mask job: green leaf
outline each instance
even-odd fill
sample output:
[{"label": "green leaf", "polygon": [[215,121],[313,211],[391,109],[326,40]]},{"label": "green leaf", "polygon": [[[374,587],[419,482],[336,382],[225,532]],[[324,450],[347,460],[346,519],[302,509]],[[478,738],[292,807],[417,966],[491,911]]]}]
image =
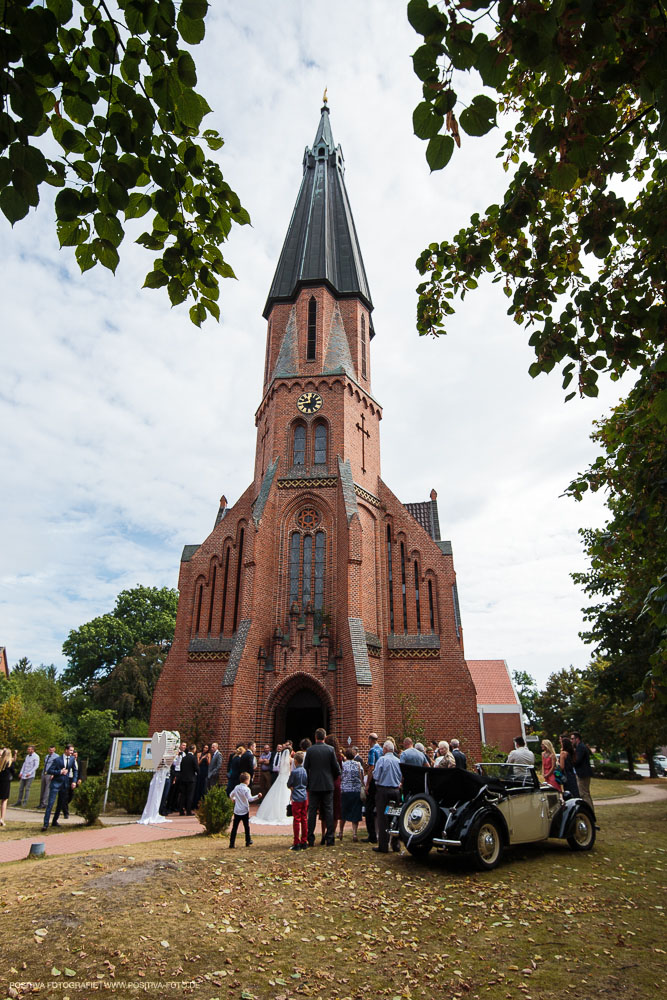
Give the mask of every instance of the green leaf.
[{"label": "green leaf", "polygon": [[177,305],[186,300],[188,294],[181,281],[177,277],[172,277],[168,283],[168,292],[170,300],[173,306]]},{"label": "green leaf", "polygon": [[189,313],[190,319],[195,326],[200,327],[205,320],[207,315],[206,310],[203,304],[197,303],[190,308]]},{"label": "green leaf", "polygon": [[444,124],[444,117],[434,111],[433,105],[428,102],[421,102],[415,109],[413,113],[413,127],[415,135],[422,139],[428,139],[437,135],[440,131]]},{"label": "green leaf", "polygon": [[18,221],[26,216],[29,210],[29,205],[26,199],[12,186],[7,186],[0,193],[0,209],[8,220],[12,226]]},{"label": "green leaf", "polygon": [[124,235],[123,228],[115,215],[96,213],[94,217],[94,222],[95,228],[99,236],[116,247],[122,242]]},{"label": "green leaf", "polygon": [[667,424],[667,389],[659,392],[653,401],[651,408],[656,417],[661,424]]},{"label": "green leaf", "polygon": [[191,90],[184,90],[178,97],[175,102],[177,114],[183,123],[189,128],[197,131],[206,112],[204,104],[198,94]]},{"label": "green leaf", "polygon": [[68,23],[72,16],[73,5],[72,0],[46,0],[46,6],[55,16],[58,21],[61,25]]},{"label": "green leaf", "polygon": [[90,244],[84,244],[76,247],[75,256],[81,271],[83,273],[95,266],[96,260],[91,247]]},{"label": "green leaf", "polygon": [[616,123],[617,119],[617,113],[615,108],[611,104],[596,106],[586,117],[586,124],[588,131],[597,136],[602,136],[606,135],[612,130]]},{"label": "green leaf", "polygon": [[414,71],[418,78],[424,81],[438,79],[437,58],[438,53],[435,47],[428,44],[424,44],[418,48],[412,56]]},{"label": "green leaf", "polygon": [[146,275],[146,278],[143,287],[154,289],[160,288],[167,284],[169,280],[169,276],[164,272],[162,270],[154,269]]},{"label": "green leaf", "polygon": [[205,35],[205,23],[203,19],[197,19],[187,16],[184,12],[185,4],[182,4],[181,10],[178,15],[177,22],[177,27],[180,34],[186,43],[191,44],[197,44],[202,41]]},{"label": "green leaf", "polygon": [[440,170],[448,163],[452,155],[454,148],[454,139],[450,136],[439,135],[430,139],[428,145],[426,153],[426,158],[431,171]]},{"label": "green leaf", "polygon": [[72,221],[78,218],[80,209],[80,196],[78,192],[70,188],[65,188],[56,196],[55,203],[56,216],[59,220],[66,221]]},{"label": "green leaf", "polygon": [[93,250],[99,262],[114,273],[119,263],[119,256],[113,244],[101,238],[93,241]]},{"label": "green leaf", "polygon": [[485,95],[477,95],[468,107],[462,111],[459,120],[461,126],[468,135],[475,136],[482,136],[491,130],[496,125],[496,103],[490,98]]},{"label": "green leaf", "polygon": [[560,162],[553,167],[549,175],[549,181],[552,187],[560,191],[569,191],[577,183],[579,175],[577,167],[574,164],[566,162]]},{"label": "green leaf", "polygon": [[177,70],[178,76],[181,82],[188,87],[192,87],[196,86],[197,78],[195,63],[191,55],[187,52],[182,52],[179,56],[177,62]]},{"label": "green leaf", "polygon": [[150,197],[140,192],[133,192],[130,196],[128,205],[125,210],[125,219],[135,218],[139,218],[143,216],[151,209],[152,203]]},{"label": "green leaf", "polygon": [[436,7],[431,7],[427,0],[410,0],[407,7],[407,14],[409,22],[414,29],[421,35],[426,36],[436,32],[441,38],[447,24],[447,18],[440,14]]}]

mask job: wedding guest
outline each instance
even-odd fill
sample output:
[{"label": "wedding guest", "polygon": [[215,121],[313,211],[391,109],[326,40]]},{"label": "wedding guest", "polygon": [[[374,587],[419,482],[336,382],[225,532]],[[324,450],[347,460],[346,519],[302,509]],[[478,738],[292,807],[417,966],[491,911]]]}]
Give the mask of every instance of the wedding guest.
[{"label": "wedding guest", "polygon": [[43,770],[41,779],[39,809],[45,809],[48,797],[48,791],[52,776],[47,772],[53,760],[58,756],[55,746],[50,746],[44,761]]},{"label": "wedding guest", "polygon": [[0,754],[0,826],[5,827],[5,816],[11,789],[11,782],[14,777],[14,766],[17,755],[16,751],[12,752],[9,748],[3,748]]},{"label": "wedding guest", "polygon": [[427,766],[427,759],[423,751],[418,749],[413,744],[413,740],[409,737],[405,737],[403,744],[404,748],[400,755],[400,762],[403,763],[418,766]]},{"label": "wedding guest", "polygon": [[460,744],[458,739],[455,738],[450,741],[450,748],[458,768],[465,770],[467,769],[467,759],[465,754],[460,749]]},{"label": "wedding guest", "polygon": [[[394,752],[395,748],[393,741],[387,739],[383,745],[383,756],[379,759],[374,768],[374,779],[376,783],[377,827],[379,845],[372,849],[380,853],[388,853],[389,841],[387,827],[387,818],[385,814],[385,807],[391,801],[399,800],[402,777],[399,761]],[[394,850],[400,850],[400,846],[396,844]]]},{"label": "wedding guest", "polygon": [[[341,818],[341,772],[334,780],[333,809],[334,809],[333,826],[334,831]],[[336,755],[336,759],[340,768],[344,759],[339,742],[336,736],[330,734],[325,738],[325,743],[332,747]],[[321,817],[321,844],[324,845],[325,841],[325,822],[323,814]]]},{"label": "wedding guest", "polygon": [[291,790],[291,797],[293,824],[293,840],[292,851],[307,849],[308,845],[307,838],[307,784],[308,776],[303,764],[305,754],[302,750],[294,754],[294,765],[287,781],[287,785]]},{"label": "wedding guest", "polygon": [[234,752],[231,754],[228,767],[228,780],[226,788],[227,794],[231,797],[231,792],[240,782],[240,776],[242,772],[247,771],[250,775],[250,769],[245,766],[248,760],[248,752],[244,744],[238,744]]},{"label": "wedding guest", "polygon": [[353,748],[348,748],[345,752],[344,759],[341,766],[342,770],[341,781],[341,814],[338,838],[342,842],[344,829],[346,822],[352,823],[353,842],[358,842],[358,825],[362,816],[361,790],[364,774],[362,765],[355,759],[355,753]]},{"label": "wedding guest", "polygon": [[260,773],[259,778],[260,791],[265,795],[271,786],[271,765],[272,755],[270,745],[266,744],[263,748],[263,750],[258,759]]},{"label": "wedding guest", "polygon": [[590,751],[587,745],[583,741],[579,732],[576,731],[572,733],[570,738],[574,748],[574,766],[580,795],[594,812],[593,802],[590,793],[590,782],[593,773],[590,761]]},{"label": "wedding guest", "polygon": [[272,784],[275,782],[279,774],[280,768],[281,757],[283,749],[283,744],[278,743],[274,752],[273,753],[271,763],[271,780]]},{"label": "wedding guest", "polygon": [[438,744],[438,756],[435,762],[435,767],[452,768],[456,767],[456,762],[454,757],[450,750],[449,743],[442,739]]},{"label": "wedding guest", "polygon": [[541,744],[542,756],[542,768],[544,781],[560,792],[560,786],[555,776],[555,771],[557,763],[557,758],[555,750],[550,740],[544,739]]},{"label": "wedding guest", "polygon": [[198,765],[198,772],[196,785],[192,808],[196,809],[201,799],[205,795],[208,785],[208,772],[211,756],[208,744],[203,744],[201,752],[197,755]]},{"label": "wedding guest", "polygon": [[376,788],[373,776],[374,766],[382,755],[382,748],[378,741],[378,733],[372,732],[368,736],[369,748],[367,762],[366,800],[364,809],[367,832],[367,837],[363,838],[364,843],[377,844],[375,801],[376,797]]},{"label": "wedding guest", "polygon": [[198,764],[196,754],[196,744],[191,744],[181,761],[178,804],[180,815],[193,816],[192,806],[198,775]]},{"label": "wedding guest", "polygon": [[579,789],[575,772],[574,763],[575,758],[573,745],[568,736],[561,736],[560,741],[561,749],[559,763],[564,776],[563,785],[563,791],[568,791],[574,797],[579,797]]},{"label": "wedding guest", "polygon": [[229,844],[229,848],[234,848],[238,826],[243,822],[246,846],[252,845],[249,823],[249,804],[262,798],[261,792],[254,796],[250,793],[250,773],[242,772],[239,776],[239,783],[232,789],[230,797],[234,803],[234,812],[233,821]]},{"label": "wedding guest", "polygon": [[19,773],[19,789],[17,802],[13,805],[17,807],[27,806],[28,802],[29,792],[40,762],[39,756],[35,751],[34,746],[31,745],[27,747],[27,752]]},{"label": "wedding guest", "polygon": [[212,742],[210,749],[210,761],[208,766],[207,783],[207,790],[219,783],[219,778],[222,760],[222,756],[219,750],[219,746],[217,742]]}]

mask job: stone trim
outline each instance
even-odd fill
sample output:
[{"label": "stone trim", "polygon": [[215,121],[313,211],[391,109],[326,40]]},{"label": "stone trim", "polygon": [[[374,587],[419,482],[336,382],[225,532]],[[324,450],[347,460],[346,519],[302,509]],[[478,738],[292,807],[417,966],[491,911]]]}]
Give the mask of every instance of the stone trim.
[{"label": "stone trim", "polygon": [[345,505],[347,518],[349,524],[353,516],[358,513],[358,508],[356,500],[354,484],[352,477],[350,461],[348,460],[343,461],[339,455],[338,460],[339,470],[343,493],[343,497]]},{"label": "stone trim", "polygon": [[210,651],[202,651],[198,652],[194,651],[188,651],[188,662],[209,662],[213,661],[218,662],[228,662],[230,654],[228,651],[220,651],[216,652]]},{"label": "stone trim", "polygon": [[348,618],[350,636],[355,667],[356,679],[358,685],[363,685],[368,686],[372,685],[372,676],[368,659],[368,650],[366,640],[366,635],[363,625],[362,620],[358,618]]},{"label": "stone trim", "polygon": [[258,495],[253,506],[253,519],[256,527],[258,526],[262,516],[266,502],[268,498],[273,480],[278,464],[279,459],[277,457],[267,469]]},{"label": "stone trim", "polygon": [[435,659],[439,659],[441,652],[437,649],[430,649],[424,648],[422,649],[388,649],[388,655],[389,659],[398,660],[410,660],[414,659],[418,660]]},{"label": "stone trim", "polygon": [[389,650],[420,649],[440,649],[440,639],[438,635],[434,633],[428,633],[413,635],[392,633],[387,636],[387,642]]},{"label": "stone trim", "polygon": [[233,648],[234,638],[229,636],[214,636],[212,637],[196,637],[190,640],[188,648],[188,653],[201,652],[225,652],[229,654]]},{"label": "stone trim", "polygon": [[277,489],[301,489],[316,488],[335,487],[338,482],[338,477],[332,476],[328,477],[290,478],[277,479]]},{"label": "stone trim", "polygon": [[360,486],[355,483],[354,486],[354,491],[357,496],[369,504],[377,508],[381,508],[381,501],[376,497]]},{"label": "stone trim", "polygon": [[223,686],[230,686],[234,684],[236,676],[244,650],[251,623],[251,619],[244,619],[240,623],[234,637],[234,641],[226,671],[222,682]]}]

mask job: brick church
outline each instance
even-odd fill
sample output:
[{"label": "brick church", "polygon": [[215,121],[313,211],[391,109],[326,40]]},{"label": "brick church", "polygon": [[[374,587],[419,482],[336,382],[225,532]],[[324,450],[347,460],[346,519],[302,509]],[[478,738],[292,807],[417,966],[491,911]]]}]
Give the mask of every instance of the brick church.
[{"label": "brick church", "polygon": [[203,543],[184,547],[179,578],[180,597],[174,641],[155,692],[150,729],[181,728],[186,732],[194,714],[211,719],[210,737],[225,747],[254,737],[259,742],[298,741],[322,724],[342,740],[365,746],[368,732],[400,735],[407,710],[423,722],[428,739],[458,737],[473,759],[479,759],[480,731],[475,687],[465,660],[451,543],[441,539],[436,492],[424,503],[402,503],[381,478],[380,431],[382,408],[372,390],[373,306],[345,185],[343,152],[333,141],[329,109],[324,105],[313,146],[305,151],[301,186],[264,311],[267,324],[263,393],[255,418],[257,433],[253,482],[231,508],[223,496],[213,530]]}]

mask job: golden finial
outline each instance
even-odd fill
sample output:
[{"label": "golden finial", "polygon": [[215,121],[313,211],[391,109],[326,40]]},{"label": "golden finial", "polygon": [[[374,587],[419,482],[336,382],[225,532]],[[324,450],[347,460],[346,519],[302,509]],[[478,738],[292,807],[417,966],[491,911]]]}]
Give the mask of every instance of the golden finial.
[{"label": "golden finial", "polygon": [[327,90],[328,89],[326,86],[323,95],[323,103],[327,104],[328,103]]}]

